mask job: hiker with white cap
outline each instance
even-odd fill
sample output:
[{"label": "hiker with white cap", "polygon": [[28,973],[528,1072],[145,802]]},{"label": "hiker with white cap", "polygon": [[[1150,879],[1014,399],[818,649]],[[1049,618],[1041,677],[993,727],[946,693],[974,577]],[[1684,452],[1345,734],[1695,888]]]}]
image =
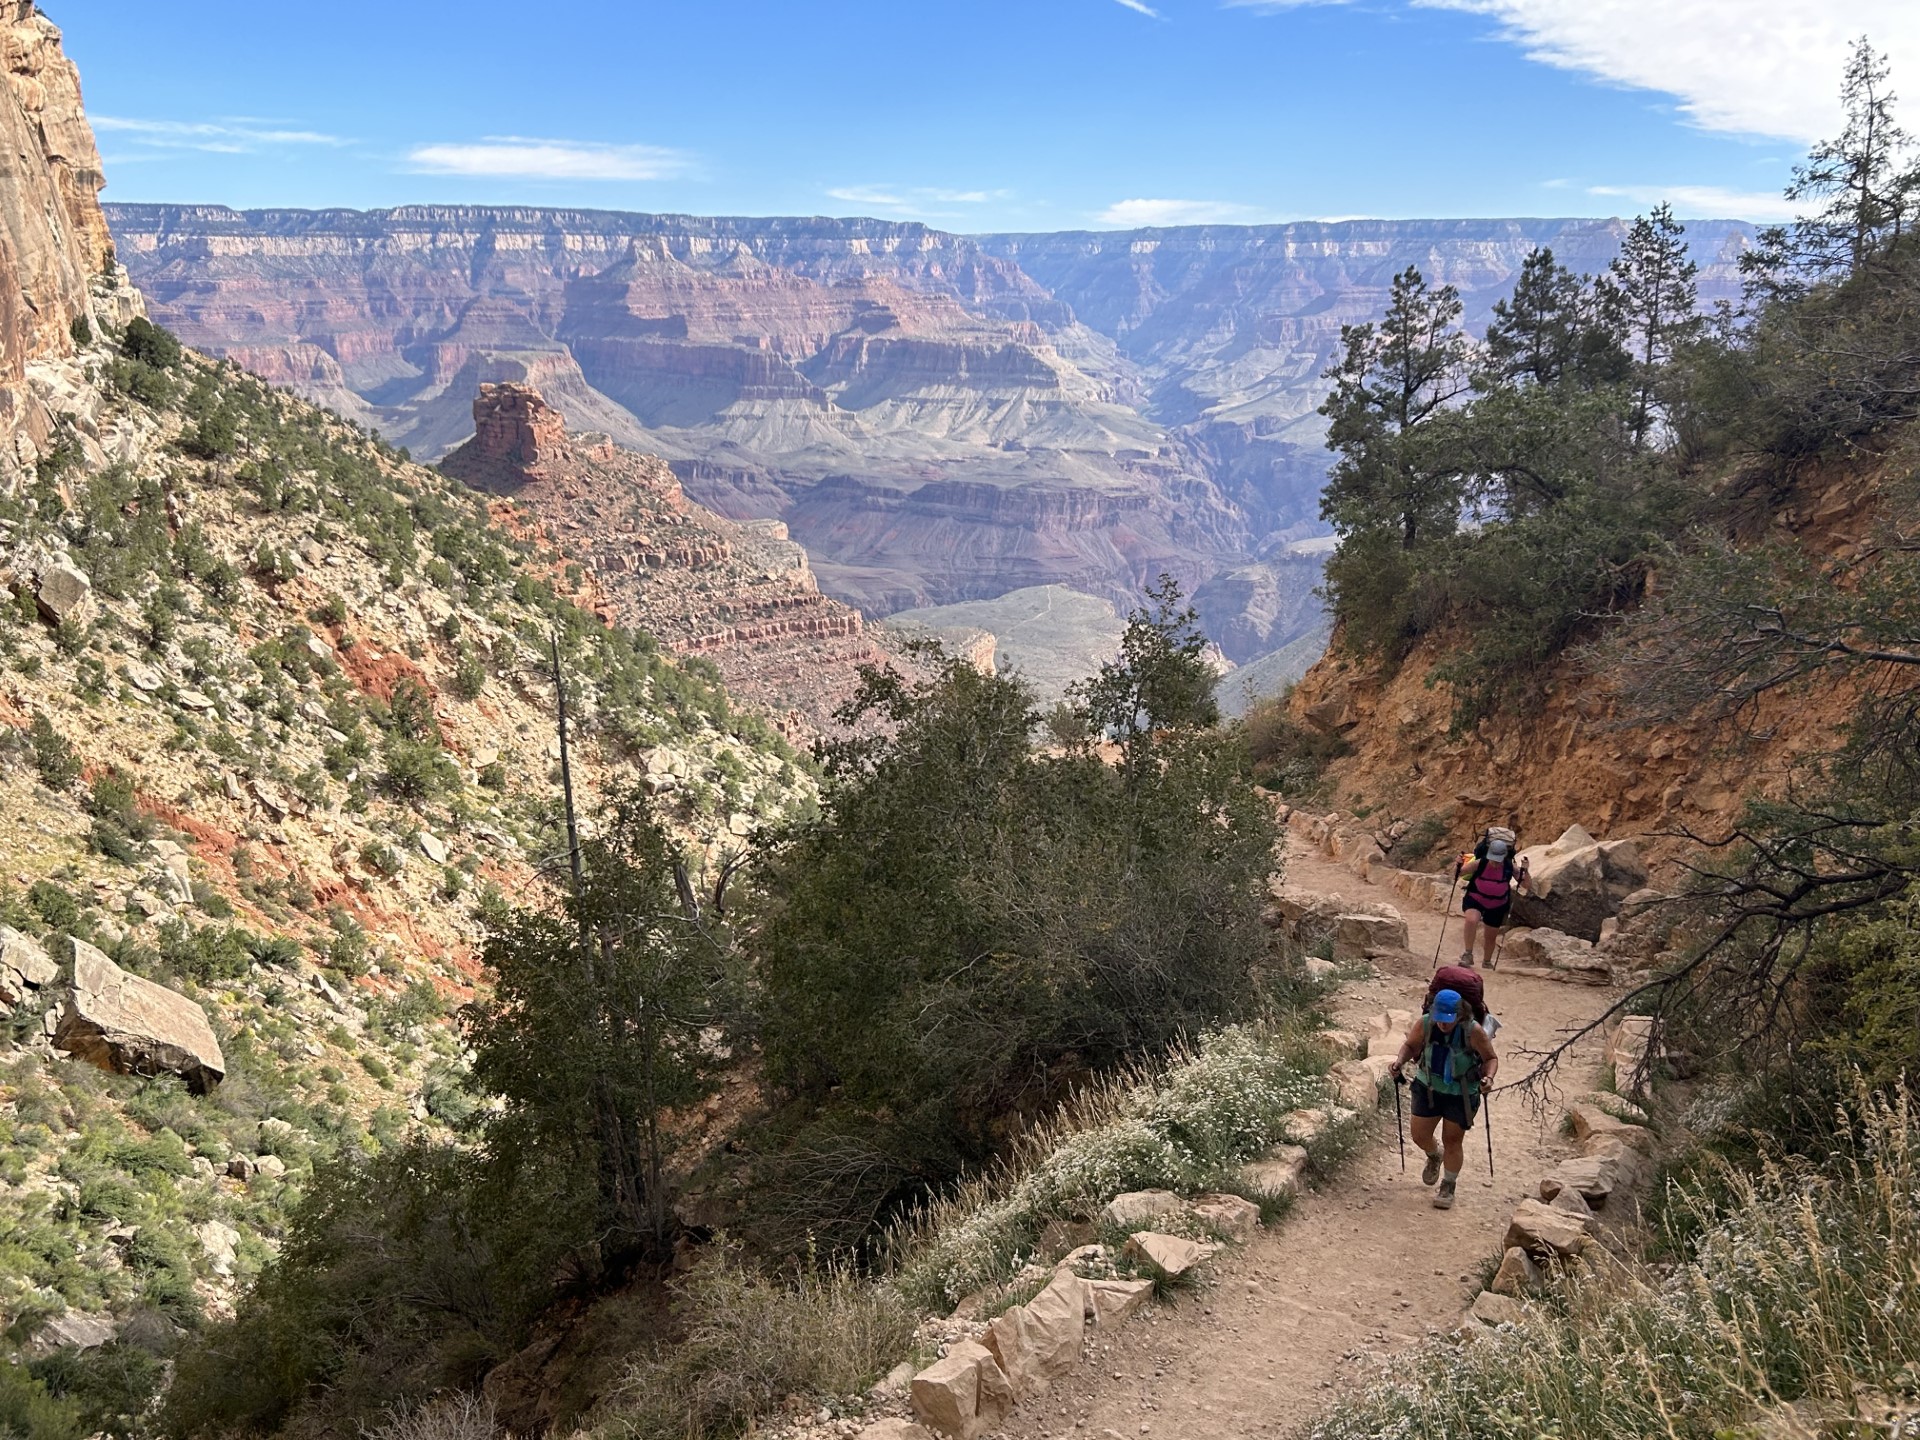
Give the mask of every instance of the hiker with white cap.
[{"label": "hiker with white cap", "polygon": [[1408,1062],[1417,1059],[1411,1084],[1412,1136],[1428,1157],[1421,1177],[1423,1185],[1441,1181],[1432,1201],[1435,1208],[1450,1209],[1454,1203],[1457,1180],[1464,1161],[1464,1138],[1480,1109],[1483,1085],[1493,1080],[1500,1064],[1487,1031],[1472,1017],[1460,992],[1445,988],[1434,996],[1428,1013],[1419,1017],[1408,1031],[1390,1070],[1397,1085]]}]

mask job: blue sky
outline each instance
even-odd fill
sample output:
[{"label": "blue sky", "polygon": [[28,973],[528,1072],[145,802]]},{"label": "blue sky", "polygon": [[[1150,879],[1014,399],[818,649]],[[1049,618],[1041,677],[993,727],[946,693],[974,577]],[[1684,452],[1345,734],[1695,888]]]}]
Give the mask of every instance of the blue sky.
[{"label": "blue sky", "polygon": [[1774,219],[1779,189],[1809,140],[1837,128],[1834,96],[1846,40],[1863,32],[1889,52],[1915,101],[1906,118],[1920,129],[1920,4],[1912,0],[1009,0],[393,0],[291,5],[282,0],[46,0],[78,66],[106,161],[109,199],[316,207],[467,201],[729,214],[870,214],[971,231],[1334,217],[1620,214],[1671,198],[1681,215]]}]

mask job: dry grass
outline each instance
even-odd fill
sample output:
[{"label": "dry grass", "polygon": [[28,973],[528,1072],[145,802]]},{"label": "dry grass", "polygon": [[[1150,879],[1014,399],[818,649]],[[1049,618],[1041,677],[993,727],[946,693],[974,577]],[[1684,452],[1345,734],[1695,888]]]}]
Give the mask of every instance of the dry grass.
[{"label": "dry grass", "polygon": [[1664,1436],[1676,1440],[1723,1440],[1765,1434],[1850,1435],[1912,1434],[1890,1412],[1920,1418],[1920,1136],[1907,1091],[1862,1096],[1840,1146],[1822,1169],[1771,1167],[1722,1179],[1717,1204],[1704,1185],[1674,1195],[1674,1214],[1701,1229],[1686,1261],[1665,1274],[1618,1266],[1570,1285],[1537,1307],[1529,1323],[1475,1336],[1465,1345],[1436,1342],[1397,1363],[1395,1375],[1306,1429],[1308,1440],[1386,1440],[1444,1435],[1455,1440],[1610,1440],[1622,1436]]},{"label": "dry grass", "polygon": [[785,1279],[771,1278],[749,1267],[724,1245],[683,1280],[675,1309],[685,1329],[681,1342],[635,1364],[593,1425],[594,1435],[642,1440],[679,1440],[736,1434],[776,1409],[787,1396],[855,1398],[910,1351],[917,1318],[894,1287],[868,1281],[845,1265],[829,1261]]},{"label": "dry grass", "polygon": [[[890,1237],[898,1284],[915,1306],[942,1313],[966,1295],[1009,1279],[1033,1253],[1049,1220],[1089,1220],[1107,1198],[1128,1191],[1158,1187],[1182,1192],[1230,1187],[1237,1169],[1281,1139],[1281,1122],[1293,1110],[1326,1104],[1325,1059],[1300,1027],[1258,1024],[1232,1027],[1206,1037],[1196,1049],[1174,1054],[1162,1070],[1121,1072],[1085,1089],[1047,1121],[1028,1131],[1005,1164],[926,1207]],[[1332,1127],[1315,1146],[1331,1152],[1348,1144],[1348,1127]]]}]

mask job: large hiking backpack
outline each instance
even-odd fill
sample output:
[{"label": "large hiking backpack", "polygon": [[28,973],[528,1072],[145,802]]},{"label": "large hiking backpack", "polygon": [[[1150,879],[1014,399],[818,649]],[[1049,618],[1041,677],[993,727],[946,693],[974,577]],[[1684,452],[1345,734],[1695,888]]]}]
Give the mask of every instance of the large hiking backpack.
[{"label": "large hiking backpack", "polygon": [[1435,998],[1441,990],[1451,989],[1460,994],[1475,1020],[1484,1025],[1488,1017],[1484,996],[1484,981],[1479,971],[1460,965],[1448,965],[1437,970],[1432,977],[1422,1008],[1422,1014],[1430,1013]]},{"label": "large hiking backpack", "polygon": [[1488,829],[1474,847],[1472,863],[1466,869],[1467,891],[1483,901],[1497,905],[1507,902],[1517,873],[1517,836],[1511,829],[1496,826]]}]

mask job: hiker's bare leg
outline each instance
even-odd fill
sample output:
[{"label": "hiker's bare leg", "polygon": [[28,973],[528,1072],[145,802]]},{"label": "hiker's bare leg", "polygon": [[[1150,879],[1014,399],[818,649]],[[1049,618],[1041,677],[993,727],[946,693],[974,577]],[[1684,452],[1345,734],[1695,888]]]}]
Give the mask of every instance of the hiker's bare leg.
[{"label": "hiker's bare leg", "polygon": [[1463,926],[1464,950],[1470,956],[1475,947],[1476,938],[1482,928],[1483,921],[1480,912],[1470,907],[1463,911]]},{"label": "hiker's bare leg", "polygon": [[[1452,1120],[1446,1120],[1443,1127],[1443,1166],[1449,1174],[1458,1174],[1464,1162],[1464,1130]],[[1432,1153],[1429,1145],[1427,1153]]]},{"label": "hiker's bare leg", "polygon": [[1482,932],[1482,969],[1491,969],[1493,959],[1500,937],[1500,931],[1491,925],[1486,925]]},{"label": "hiker's bare leg", "polygon": [[1413,1141],[1422,1153],[1431,1155],[1435,1149],[1435,1130],[1439,1122],[1438,1117],[1416,1117],[1412,1119],[1410,1130]]}]

